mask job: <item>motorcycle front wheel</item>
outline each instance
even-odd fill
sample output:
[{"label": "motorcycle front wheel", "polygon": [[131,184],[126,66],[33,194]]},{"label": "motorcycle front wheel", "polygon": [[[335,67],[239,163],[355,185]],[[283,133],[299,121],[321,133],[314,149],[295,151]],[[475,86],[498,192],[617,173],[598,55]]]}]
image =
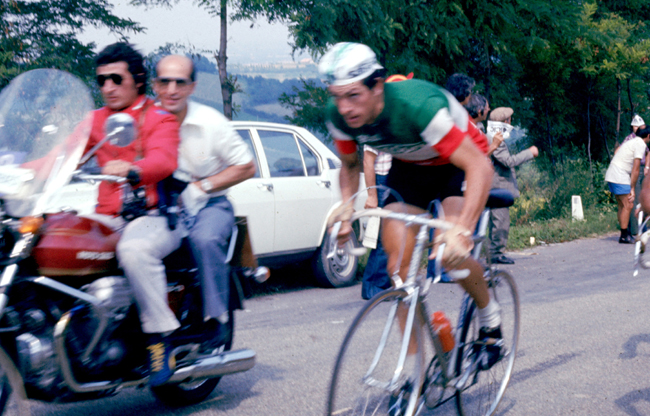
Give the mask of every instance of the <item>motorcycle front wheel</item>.
[{"label": "motorcycle front wheel", "polygon": [[[221,377],[216,377],[207,379],[199,380],[176,384],[169,384],[153,387],[151,387],[151,391],[158,400],[170,407],[179,407],[192,405],[203,401],[210,395],[220,381]],[[223,346],[219,347],[219,353],[229,351],[232,346],[234,330],[234,313],[230,310],[228,323],[230,336]]]}]

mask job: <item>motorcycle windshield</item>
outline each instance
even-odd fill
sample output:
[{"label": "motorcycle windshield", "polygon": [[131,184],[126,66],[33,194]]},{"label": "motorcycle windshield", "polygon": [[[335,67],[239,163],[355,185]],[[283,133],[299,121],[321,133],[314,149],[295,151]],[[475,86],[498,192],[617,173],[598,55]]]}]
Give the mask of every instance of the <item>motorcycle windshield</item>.
[{"label": "motorcycle windshield", "polygon": [[0,92],[0,193],[6,213],[13,217],[42,214],[58,190],[68,183],[81,157],[89,137],[92,120],[93,101],[87,86],[74,76],[63,71],[48,69],[40,69],[22,73]]}]

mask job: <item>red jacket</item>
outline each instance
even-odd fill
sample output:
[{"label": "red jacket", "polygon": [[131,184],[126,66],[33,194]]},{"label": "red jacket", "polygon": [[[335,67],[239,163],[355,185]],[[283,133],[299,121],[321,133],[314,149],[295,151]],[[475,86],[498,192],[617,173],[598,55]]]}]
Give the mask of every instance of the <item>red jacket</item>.
[{"label": "red jacket", "polygon": [[[141,184],[146,186],[147,206],[152,208],[157,206],[158,198],[155,185],[161,180],[169,176],[176,170],[179,141],[179,126],[175,117],[165,110],[153,105],[153,101],[140,95],[133,105],[119,112],[130,114],[135,120],[136,130],[139,129],[139,137],[128,146],[122,148],[114,146],[107,142],[96,152],[97,162],[102,168],[109,160],[121,160],[132,162],[140,168]],[[98,204],[96,208],[97,213],[115,216],[119,214],[122,204],[122,191],[119,184],[103,182],[99,186]],[[109,116],[118,112],[103,107],[93,112],[93,123],[89,140],[84,153],[88,151],[105,136],[104,127],[105,122]],[[141,118],[143,108],[147,108],[146,115],[141,123]]]}]

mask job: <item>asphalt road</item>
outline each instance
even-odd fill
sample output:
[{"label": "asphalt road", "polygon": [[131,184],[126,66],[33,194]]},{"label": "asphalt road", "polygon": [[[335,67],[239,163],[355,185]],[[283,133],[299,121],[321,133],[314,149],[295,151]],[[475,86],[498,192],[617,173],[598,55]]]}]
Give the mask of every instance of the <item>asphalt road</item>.
[{"label": "asphalt road", "polygon": [[[522,304],[522,331],[514,375],[497,414],[506,415],[650,415],[650,270],[642,270],[638,278],[632,278],[632,246],[617,244],[617,236],[535,248],[512,254],[517,264],[504,267],[514,275],[519,286]],[[111,398],[88,402],[60,405],[29,402],[33,416],[182,415],[226,415],[230,416],[267,415],[323,415],[331,371],[340,343],[349,324],[364,302],[360,298],[360,286],[335,290],[327,290],[304,286],[287,293],[268,295],[246,301],[246,311],[239,311],[236,318],[235,348],[251,348],[257,352],[257,364],[247,372],[224,377],[212,396],[201,405],[180,409],[169,409],[160,405],[146,389],[128,389]],[[461,289],[454,285],[440,285],[433,288],[430,297],[431,310],[444,309],[452,319],[457,315]],[[425,415],[454,415],[456,410],[450,405]],[[6,415],[20,415],[17,403],[12,399]]]}]

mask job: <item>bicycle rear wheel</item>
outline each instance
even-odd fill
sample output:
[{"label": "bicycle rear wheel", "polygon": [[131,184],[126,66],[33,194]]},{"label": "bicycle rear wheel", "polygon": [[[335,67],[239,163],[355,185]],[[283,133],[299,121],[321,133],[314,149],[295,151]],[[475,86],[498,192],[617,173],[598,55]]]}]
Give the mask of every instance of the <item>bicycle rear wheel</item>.
[{"label": "bicycle rear wheel", "polygon": [[479,329],[476,305],[472,301],[464,316],[460,333],[460,339],[459,352],[455,368],[458,375],[464,374],[469,376],[463,387],[456,391],[456,402],[459,415],[464,416],[489,416],[495,412],[503,396],[510,379],[514,364],[519,333],[520,308],[518,292],[514,280],[511,275],[504,271],[495,271],[488,280],[488,286],[491,298],[496,300],[501,308],[501,329],[503,337],[502,358],[488,370],[481,371],[471,370],[475,364],[475,355],[472,348],[478,337]]},{"label": "bicycle rear wheel", "polygon": [[[403,368],[399,367],[400,355],[407,351],[403,349],[404,339],[402,327],[407,320],[408,307],[418,299],[408,297],[403,290],[388,290],[378,294],[369,301],[357,315],[348,331],[339,352],[333,373],[328,399],[327,415],[346,416],[377,415],[412,416],[417,409],[424,376],[423,348],[412,348],[413,353],[406,358]],[[417,339],[417,344],[422,346],[423,329],[419,312],[415,310],[411,340]]]}]

